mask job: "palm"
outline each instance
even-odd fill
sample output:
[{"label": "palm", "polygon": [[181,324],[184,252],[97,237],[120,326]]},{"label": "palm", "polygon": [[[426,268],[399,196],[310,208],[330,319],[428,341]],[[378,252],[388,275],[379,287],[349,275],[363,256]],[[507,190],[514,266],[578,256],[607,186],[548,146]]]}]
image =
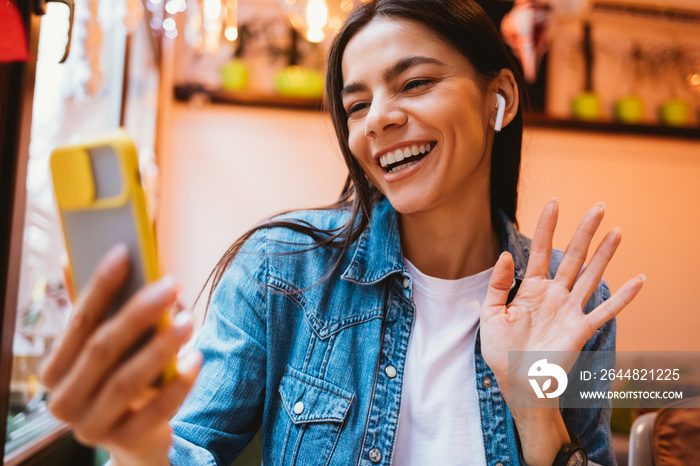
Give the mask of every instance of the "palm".
[{"label": "palm", "polygon": [[503,254],[495,266],[481,315],[481,340],[484,359],[493,371],[501,387],[506,388],[508,373],[508,351],[579,351],[597,328],[620,312],[634,297],[642,286],[643,278],[637,277],[629,281],[611,298],[587,315],[583,314],[583,308],[588,299],[600,282],[603,272],[619,244],[621,238],[619,230],[612,230],[602,241],[585,270],[578,275],[585,260],[591,239],[603,217],[603,206],[596,206],[587,213],[573,237],[554,278],[547,277],[558,208],[556,202],[552,202],[544,209],[533,238],[531,254],[525,276],[513,301],[506,306],[506,301],[514,273],[512,258],[507,254]]}]

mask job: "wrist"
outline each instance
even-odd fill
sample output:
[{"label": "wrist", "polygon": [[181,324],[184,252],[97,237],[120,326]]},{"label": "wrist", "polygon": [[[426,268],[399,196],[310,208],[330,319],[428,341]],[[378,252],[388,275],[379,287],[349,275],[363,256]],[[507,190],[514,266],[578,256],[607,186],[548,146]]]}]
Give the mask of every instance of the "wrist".
[{"label": "wrist", "polygon": [[555,459],[561,448],[572,441],[558,409],[544,408],[530,408],[512,411],[513,416],[519,436],[522,458],[527,466],[552,466]]}]

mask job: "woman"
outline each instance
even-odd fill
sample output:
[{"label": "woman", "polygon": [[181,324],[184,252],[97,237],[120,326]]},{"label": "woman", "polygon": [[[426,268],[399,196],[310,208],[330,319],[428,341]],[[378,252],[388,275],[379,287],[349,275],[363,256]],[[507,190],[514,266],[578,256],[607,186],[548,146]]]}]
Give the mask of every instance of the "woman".
[{"label": "woman", "polygon": [[605,237],[580,277],[590,241],[603,217],[604,205],[596,205],[585,215],[565,254],[551,250],[558,209],[556,198],[545,207],[532,242],[516,232],[515,219],[522,125],[518,80],[493,24],[472,0],[381,0],[362,5],[347,21],[330,50],[327,78],[328,103],[350,176],[340,201],[331,208],[289,213],[261,225],[236,242],[218,265],[209,315],[196,341],[204,362],[196,385],[170,425],[168,421],[190,389],[199,371],[200,353],[181,359],[177,378],[162,388],[149,387],[191,333],[191,320],[182,313],[131,358],[123,356],[175,298],[173,280],[166,278],[138,293],[117,316],[99,325],[100,316],[126,273],[124,248],[116,248],[106,258],[77,309],[66,336],[44,370],[44,381],[53,391],[51,410],[72,424],[79,439],[109,448],[114,464],[168,464],[168,451],[173,464],[228,464],[262,427],[264,464],[548,464],[570,460],[563,446],[579,440],[594,462],[613,464],[607,410],[558,410],[556,398],[542,408],[508,407],[521,383],[508,381],[508,350],[614,350],[614,317],[639,292],[644,277],[631,278],[612,298],[601,277],[621,238],[617,228]]}]

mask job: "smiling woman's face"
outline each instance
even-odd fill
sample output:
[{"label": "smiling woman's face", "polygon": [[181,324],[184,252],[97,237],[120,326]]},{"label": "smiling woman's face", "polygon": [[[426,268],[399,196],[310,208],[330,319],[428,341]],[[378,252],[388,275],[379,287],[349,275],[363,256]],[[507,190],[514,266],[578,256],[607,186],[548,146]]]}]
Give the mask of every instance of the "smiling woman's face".
[{"label": "smiling woman's face", "polygon": [[342,59],[343,84],[342,101],[348,117],[349,147],[368,177],[388,198],[396,210],[405,214],[427,211],[454,203],[473,202],[488,202],[492,130],[496,91],[480,78],[469,61],[451,45],[435,33],[418,22],[391,18],[381,18],[372,21],[349,41]]}]

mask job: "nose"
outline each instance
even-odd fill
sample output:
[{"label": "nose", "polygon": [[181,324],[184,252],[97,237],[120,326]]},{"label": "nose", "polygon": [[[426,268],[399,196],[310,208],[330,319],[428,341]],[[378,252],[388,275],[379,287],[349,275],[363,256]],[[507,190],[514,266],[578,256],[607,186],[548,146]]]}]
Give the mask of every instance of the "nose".
[{"label": "nose", "polygon": [[389,98],[381,96],[375,96],[372,101],[366,117],[364,133],[369,137],[376,137],[394,129],[403,126],[407,121],[407,115],[396,102]]}]

